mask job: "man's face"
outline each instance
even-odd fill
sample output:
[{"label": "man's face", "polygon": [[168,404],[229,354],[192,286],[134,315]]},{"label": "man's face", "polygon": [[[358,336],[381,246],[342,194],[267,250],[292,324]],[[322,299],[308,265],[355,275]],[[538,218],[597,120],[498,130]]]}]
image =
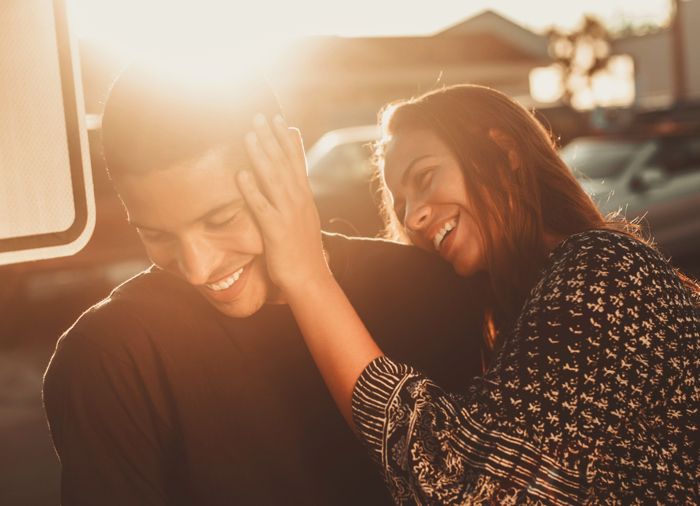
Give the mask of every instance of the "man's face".
[{"label": "man's face", "polygon": [[149,256],[156,265],[190,283],[215,307],[229,317],[247,317],[254,313],[267,301],[274,302],[279,292],[269,279],[266,267],[261,233],[235,182],[235,170],[226,161],[224,149],[217,149],[209,152],[200,159],[142,175],[121,176],[115,184],[127,209],[130,223],[137,228]]}]

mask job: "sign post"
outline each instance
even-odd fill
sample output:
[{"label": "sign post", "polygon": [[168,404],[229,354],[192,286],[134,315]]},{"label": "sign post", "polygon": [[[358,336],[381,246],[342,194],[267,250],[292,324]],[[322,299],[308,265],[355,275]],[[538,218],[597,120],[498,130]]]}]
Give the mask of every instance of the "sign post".
[{"label": "sign post", "polygon": [[95,223],[95,208],[77,43],[70,35],[65,0],[3,0],[0,4],[0,265],[70,255],[84,247],[92,234]]}]

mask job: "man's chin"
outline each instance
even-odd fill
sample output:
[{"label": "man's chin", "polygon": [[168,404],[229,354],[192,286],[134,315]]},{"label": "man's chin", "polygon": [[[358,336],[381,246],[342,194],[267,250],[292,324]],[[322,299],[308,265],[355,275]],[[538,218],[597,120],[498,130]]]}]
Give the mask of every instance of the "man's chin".
[{"label": "man's chin", "polygon": [[265,298],[261,297],[254,300],[237,300],[226,302],[220,302],[207,298],[210,304],[215,307],[218,311],[226,316],[233,318],[246,318],[257,312],[265,303]]},{"label": "man's chin", "polygon": [[[279,297],[279,290],[272,282],[267,273],[264,257],[260,256],[249,265],[236,283],[225,291],[210,292],[209,288],[202,286],[196,287],[213,307],[226,316],[234,318],[245,318],[255,314],[266,302],[272,302]],[[234,290],[230,293],[225,293]]]}]

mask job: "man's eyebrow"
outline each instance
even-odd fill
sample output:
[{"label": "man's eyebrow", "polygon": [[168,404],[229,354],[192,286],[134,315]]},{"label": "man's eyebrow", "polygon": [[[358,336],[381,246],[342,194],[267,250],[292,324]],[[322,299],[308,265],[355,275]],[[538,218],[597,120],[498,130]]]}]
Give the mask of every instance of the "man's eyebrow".
[{"label": "man's eyebrow", "polygon": [[423,159],[424,159],[429,157],[433,155],[422,155],[412,160],[405,171],[404,172],[401,179],[401,185],[404,186],[407,184],[410,173],[412,169],[415,164]]},{"label": "man's eyebrow", "polygon": [[[230,201],[217,206],[211,209],[200,216],[192,220],[190,224],[203,221],[229,208],[240,204],[244,200],[243,197],[239,197]],[[129,224],[138,229],[161,232],[162,230],[144,225],[129,219]]]}]

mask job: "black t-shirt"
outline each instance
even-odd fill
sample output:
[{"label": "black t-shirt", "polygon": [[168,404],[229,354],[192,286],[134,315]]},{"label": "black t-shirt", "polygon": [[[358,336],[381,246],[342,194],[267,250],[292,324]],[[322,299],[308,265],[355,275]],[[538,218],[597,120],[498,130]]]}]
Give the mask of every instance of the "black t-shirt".
[{"label": "black t-shirt", "polygon": [[[309,353],[288,305],[266,305],[248,318],[234,319],[221,314],[187,283],[154,267],[116,289],[109,298],[87,311],[60,340],[45,377],[44,402],[54,442],[62,464],[61,498],[63,506],[107,504],[136,505],[236,505],[358,505],[391,504],[390,497],[365,452],[339,413]],[[370,332],[387,356],[411,365],[449,388],[481,372],[479,315],[472,308],[475,289],[440,258],[413,247],[377,240],[364,240],[326,235],[323,240],[330,254],[331,270]]]}]

